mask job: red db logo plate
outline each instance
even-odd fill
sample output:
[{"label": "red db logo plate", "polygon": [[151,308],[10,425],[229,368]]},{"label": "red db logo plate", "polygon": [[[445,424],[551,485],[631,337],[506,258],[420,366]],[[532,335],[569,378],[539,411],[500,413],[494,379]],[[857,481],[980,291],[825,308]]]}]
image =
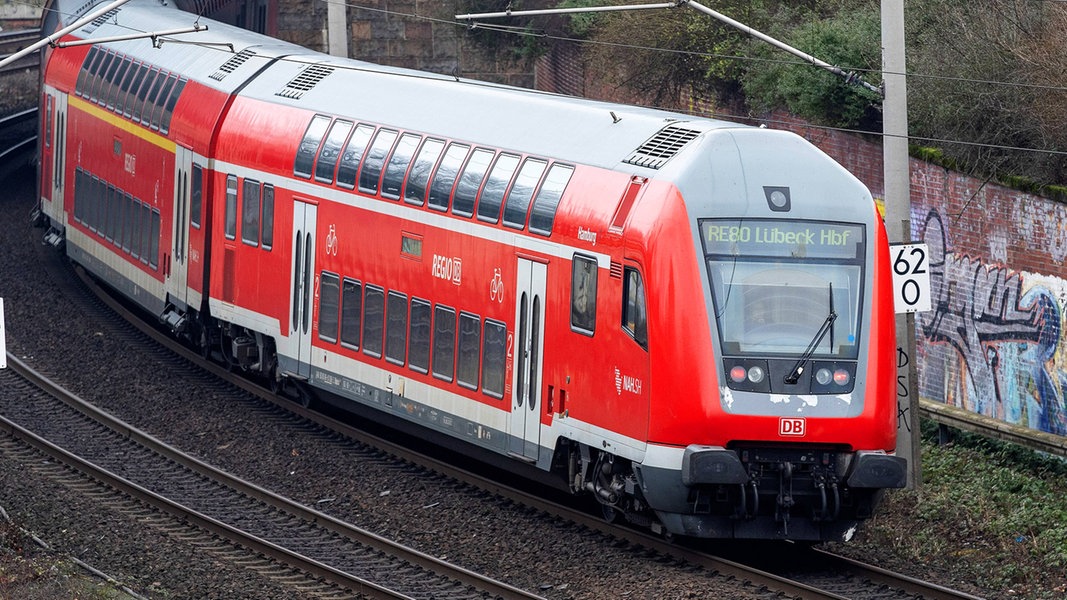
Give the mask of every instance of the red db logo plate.
[{"label": "red db logo plate", "polygon": [[806,435],[806,420],[803,418],[784,418],[780,418],[779,433],[782,436],[789,436],[798,437]]}]

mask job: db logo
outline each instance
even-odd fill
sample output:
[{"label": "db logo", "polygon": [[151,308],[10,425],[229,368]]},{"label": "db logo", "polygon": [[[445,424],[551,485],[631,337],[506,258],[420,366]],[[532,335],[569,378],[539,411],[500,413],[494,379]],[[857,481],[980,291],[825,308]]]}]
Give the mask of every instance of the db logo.
[{"label": "db logo", "polygon": [[779,434],[782,436],[804,436],[806,433],[806,420],[803,418],[780,418]]}]

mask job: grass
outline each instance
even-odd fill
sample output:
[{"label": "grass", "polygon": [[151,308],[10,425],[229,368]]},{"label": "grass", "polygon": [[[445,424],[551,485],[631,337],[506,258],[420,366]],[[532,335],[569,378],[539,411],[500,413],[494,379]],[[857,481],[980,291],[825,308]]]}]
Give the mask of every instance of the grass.
[{"label": "grass", "polygon": [[1067,591],[1067,463],[1057,457],[1044,456],[1020,447],[956,431],[951,445],[937,445],[935,424],[925,425],[922,446],[922,485],[920,490],[899,491],[888,495],[876,518],[869,523],[858,545],[874,555],[883,556],[889,551],[900,560],[953,574],[959,580],[972,582],[985,589],[996,591],[1003,597],[1040,600],[1064,598]]}]

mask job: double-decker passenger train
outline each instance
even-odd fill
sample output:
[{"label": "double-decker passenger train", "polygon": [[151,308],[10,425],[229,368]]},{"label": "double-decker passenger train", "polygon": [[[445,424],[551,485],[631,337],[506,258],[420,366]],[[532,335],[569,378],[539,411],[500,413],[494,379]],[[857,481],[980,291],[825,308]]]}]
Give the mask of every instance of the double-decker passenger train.
[{"label": "double-decker passenger train", "polygon": [[[197,18],[154,0],[133,0],[76,29],[45,54],[41,104],[40,209],[50,243],[187,340],[239,369],[342,406],[401,420],[476,452],[513,461],[514,469],[553,474],[574,492],[595,496],[609,516],[622,516],[670,534],[711,538],[846,539],[873,510],[883,490],[905,485],[905,461],[896,456],[895,331],[886,232],[870,193],[857,179],[805,140],[791,133],[624,105],[596,102],[333,57],[204,19],[207,31],[136,39],[107,39],[190,26]],[[50,31],[102,6],[90,0],[53,0]]]}]

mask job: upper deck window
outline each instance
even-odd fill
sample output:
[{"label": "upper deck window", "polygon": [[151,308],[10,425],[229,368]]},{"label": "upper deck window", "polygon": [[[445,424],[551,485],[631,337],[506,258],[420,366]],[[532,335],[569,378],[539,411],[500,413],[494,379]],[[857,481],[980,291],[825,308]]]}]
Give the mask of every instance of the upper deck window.
[{"label": "upper deck window", "polygon": [[504,195],[517,168],[520,159],[517,155],[501,153],[497,159],[490,173],[480,197],[477,210],[479,220],[487,221],[495,223],[499,221]]},{"label": "upper deck window", "polygon": [[431,208],[443,211],[447,210],[454,185],[460,169],[470,149],[470,145],[453,143],[448,146],[446,153],[433,177],[428,199],[428,203]]},{"label": "upper deck window", "polygon": [[551,235],[555,214],[564,191],[574,171],[574,167],[557,163],[551,167],[534,201],[529,220],[528,228],[532,232],[544,235]]},{"label": "upper deck window", "polygon": [[405,201],[409,203],[420,205],[424,204],[429,181],[432,170],[441,154],[444,147],[444,141],[437,139],[427,139],[423,144],[408,175],[404,193]]},{"label": "upper deck window", "polygon": [[399,133],[395,130],[381,129],[376,135],[360,169],[359,182],[359,190],[368,193],[378,193],[379,184],[385,160]]},{"label": "upper deck window", "polygon": [[484,148],[479,148],[474,151],[463,170],[455,189],[452,204],[452,213],[462,216],[472,216],[477,196],[490,164],[494,155],[494,151]]},{"label": "upper deck window", "polygon": [[365,150],[375,130],[374,125],[360,124],[352,135],[341,154],[341,161],[337,173],[337,182],[339,186],[348,189],[354,189],[357,175]]},{"label": "upper deck window", "polygon": [[524,163],[509,192],[505,203],[503,220],[505,225],[520,229],[524,227],[533,194],[547,166],[547,161],[539,159],[529,158]]},{"label": "upper deck window", "polygon": [[333,123],[318,155],[315,168],[315,180],[326,183],[332,183],[334,179],[334,172],[340,155],[340,151],[354,125],[353,122],[338,119]]},{"label": "upper deck window", "polygon": [[307,179],[311,178],[313,165],[321,142],[327,131],[331,118],[324,115],[315,115],[308,127],[298,147],[294,165],[294,175]]},{"label": "upper deck window", "polygon": [[400,199],[401,189],[404,179],[413,156],[421,140],[421,135],[407,133],[401,136],[388,161],[382,181],[381,188],[381,195],[386,198],[393,199]]}]

